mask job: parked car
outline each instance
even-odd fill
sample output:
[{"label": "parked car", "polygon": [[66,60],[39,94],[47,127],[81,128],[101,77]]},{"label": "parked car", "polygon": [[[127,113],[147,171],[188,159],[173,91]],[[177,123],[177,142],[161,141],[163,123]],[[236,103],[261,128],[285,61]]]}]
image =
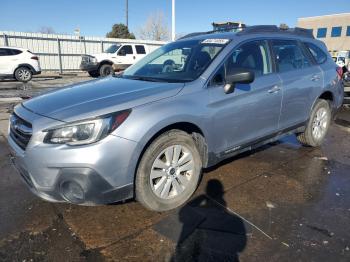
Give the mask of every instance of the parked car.
[{"label": "parked car", "polygon": [[27,49],[12,47],[0,47],[0,78],[13,78],[18,81],[27,82],[31,80],[33,75],[41,74],[41,70],[38,56],[33,53]]},{"label": "parked car", "polygon": [[350,51],[339,51],[337,55],[337,65],[339,62],[339,66],[346,66],[344,67],[349,68],[350,60]]},{"label": "parked car", "polygon": [[115,71],[120,71],[124,70],[128,67],[136,62],[150,52],[149,46],[142,44],[113,44],[107,49],[102,53],[91,55],[84,55],[81,62],[80,69],[88,72],[90,76],[95,77],[102,76],[106,76],[111,74]]},{"label": "parked car", "polygon": [[[345,104],[349,105],[350,103],[350,74],[349,70],[346,70],[343,75],[344,91],[344,104]],[[344,71],[344,68],[343,69]]]},{"label": "parked car", "polygon": [[185,203],[195,191],[200,180],[202,168],[210,167],[227,158],[276,140],[287,134],[296,134],[301,144],[313,147],[321,146],[331,122],[332,114],[343,104],[343,86],[339,68],[334,62],[321,41],[315,40],[309,32],[301,29],[281,30],[274,26],[253,26],[236,33],[225,33],[199,34],[184,38],[161,47],[127,69],[122,74],[71,86],[26,101],[16,107],[11,117],[8,140],[15,165],[31,190],[40,197],[50,201],[89,205],[110,203],[135,197],[148,209],[162,211],[175,208]]}]

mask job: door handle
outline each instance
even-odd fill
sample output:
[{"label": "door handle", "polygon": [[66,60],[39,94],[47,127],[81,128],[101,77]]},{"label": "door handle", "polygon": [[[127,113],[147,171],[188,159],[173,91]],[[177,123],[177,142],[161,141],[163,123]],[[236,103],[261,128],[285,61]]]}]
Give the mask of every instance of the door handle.
[{"label": "door handle", "polygon": [[311,77],[311,81],[319,81],[320,80],[320,76],[319,75],[315,75]]},{"label": "door handle", "polygon": [[134,57],[133,55],[133,59],[136,59],[135,55]]},{"label": "door handle", "polygon": [[276,85],[277,86],[275,86],[267,91],[269,92],[267,93],[271,93],[270,94],[279,92],[281,88],[280,87]]}]

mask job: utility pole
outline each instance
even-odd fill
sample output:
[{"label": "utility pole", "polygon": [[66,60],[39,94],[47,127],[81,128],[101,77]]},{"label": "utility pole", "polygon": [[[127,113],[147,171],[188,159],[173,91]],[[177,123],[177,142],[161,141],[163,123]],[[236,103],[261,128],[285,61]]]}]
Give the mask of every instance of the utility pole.
[{"label": "utility pole", "polygon": [[176,38],[175,31],[175,0],[172,0],[172,41],[175,41],[175,36]]},{"label": "utility pole", "polygon": [[128,0],[126,0],[126,26],[128,29]]}]

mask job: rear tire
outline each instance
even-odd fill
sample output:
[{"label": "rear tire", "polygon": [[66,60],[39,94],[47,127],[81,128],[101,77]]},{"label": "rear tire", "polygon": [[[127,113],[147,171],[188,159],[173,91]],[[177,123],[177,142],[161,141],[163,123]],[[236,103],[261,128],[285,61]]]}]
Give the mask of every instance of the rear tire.
[{"label": "rear tire", "polygon": [[101,77],[105,77],[106,76],[111,75],[113,74],[113,70],[112,65],[108,64],[103,64],[99,69],[99,74]]},{"label": "rear tire", "polygon": [[88,71],[88,74],[92,77],[94,78],[99,77],[99,73],[96,69],[96,71]]},{"label": "rear tire", "polygon": [[321,145],[327,133],[331,120],[331,111],[329,103],[326,100],[318,99],[311,113],[310,118],[306,127],[305,131],[297,136],[300,143],[306,146],[317,147]]},{"label": "rear tire", "polygon": [[15,71],[14,75],[16,80],[22,82],[27,82],[31,80],[33,75],[31,70],[29,68],[25,67],[20,67]]},{"label": "rear tire", "polygon": [[192,137],[185,132],[178,130],[172,130],[163,134],[153,141],[146,150],[142,158],[138,167],[135,182],[135,187],[136,199],[144,206],[148,209],[155,211],[164,211],[173,209],[185,203],[192,195],[196,189],[200,178],[202,166],[201,158],[194,141]]}]

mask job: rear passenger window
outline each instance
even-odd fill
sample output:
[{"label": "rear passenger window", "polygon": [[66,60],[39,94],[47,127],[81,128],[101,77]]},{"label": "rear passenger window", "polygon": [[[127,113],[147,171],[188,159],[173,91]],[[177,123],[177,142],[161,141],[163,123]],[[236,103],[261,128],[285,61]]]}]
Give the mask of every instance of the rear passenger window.
[{"label": "rear passenger window", "polygon": [[13,55],[17,55],[23,52],[20,50],[13,49],[11,50],[12,54]]},{"label": "rear passenger window", "polygon": [[271,62],[268,45],[266,41],[253,41],[244,44],[239,47],[235,49],[232,55],[228,60],[226,66],[228,72],[233,68],[241,68],[248,69],[253,71],[257,77],[263,75],[267,74],[272,72],[271,67]]},{"label": "rear passenger window", "polygon": [[15,54],[11,51],[18,51],[16,50],[5,48],[0,48],[0,56],[10,56]]},{"label": "rear passenger window", "polygon": [[302,51],[297,41],[291,40],[273,40],[273,48],[275,55],[276,63],[280,72],[286,72],[298,69],[308,68],[311,64],[306,55]]},{"label": "rear passenger window", "polygon": [[0,56],[7,56],[7,50],[6,52],[7,49],[0,48]]},{"label": "rear passenger window", "polygon": [[304,43],[311,53],[315,59],[315,62],[316,60],[317,64],[321,64],[325,62],[327,60],[327,56],[323,50],[322,52],[322,49],[318,47],[314,44],[310,43]]},{"label": "rear passenger window", "polygon": [[136,45],[135,48],[136,46],[136,50],[137,54],[146,54],[145,47],[142,45]]}]

